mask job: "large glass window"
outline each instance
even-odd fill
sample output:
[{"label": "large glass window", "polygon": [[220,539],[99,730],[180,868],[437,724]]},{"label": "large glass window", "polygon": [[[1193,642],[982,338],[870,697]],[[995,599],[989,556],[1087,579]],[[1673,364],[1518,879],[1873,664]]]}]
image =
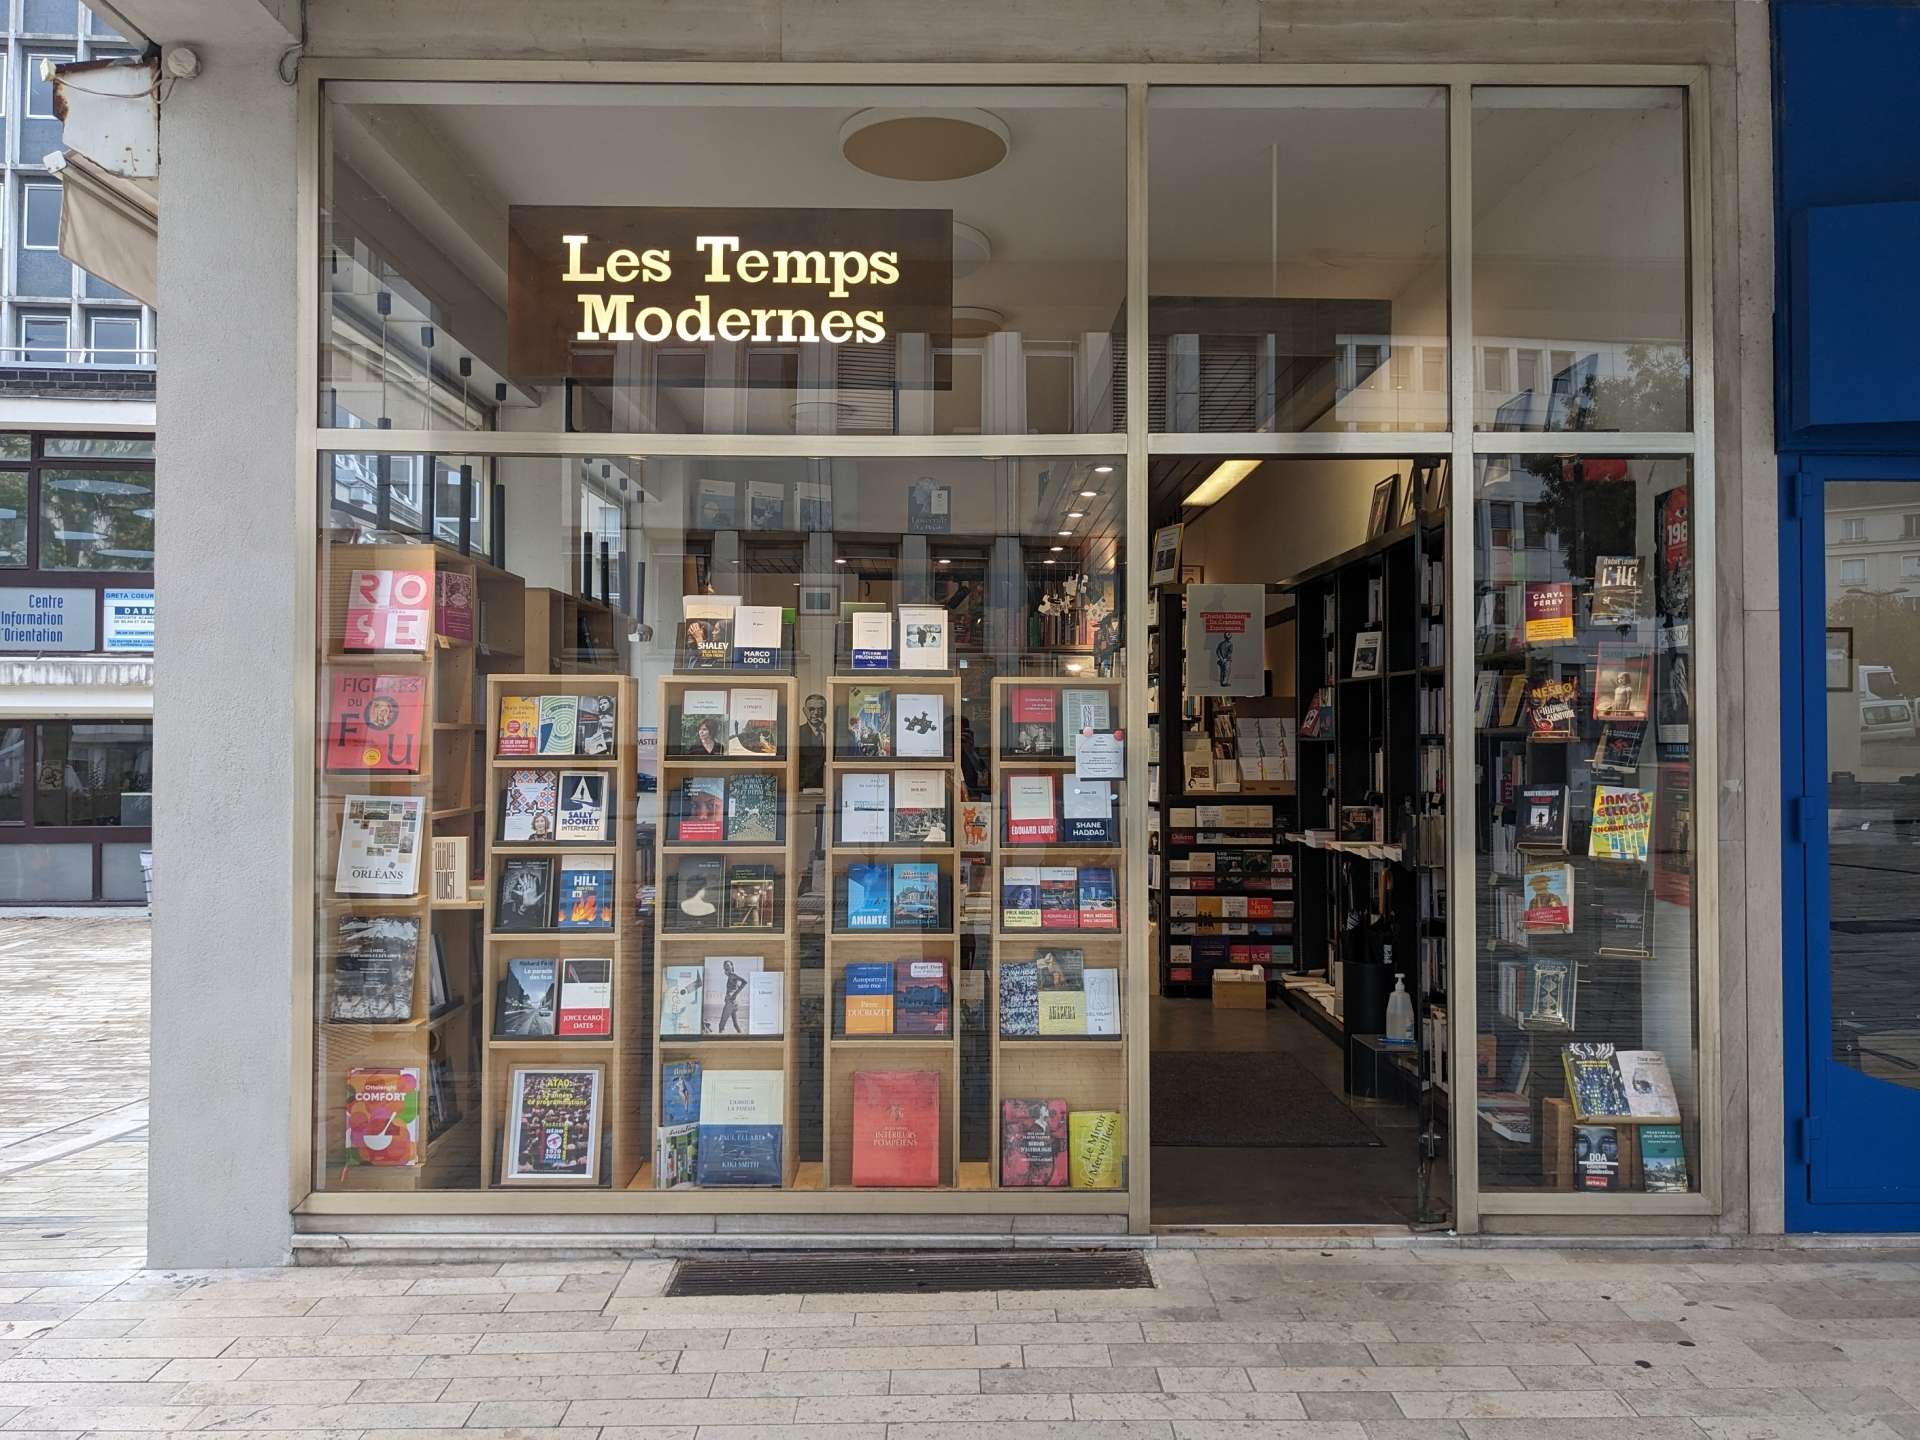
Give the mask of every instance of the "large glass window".
[{"label": "large glass window", "polygon": [[[328,189],[322,408],[329,422],[646,432],[847,435],[1086,433],[1120,429],[1125,264],[1124,93],[1100,88],[687,87],[666,85],[574,90],[564,103],[475,104],[337,105]],[[476,284],[473,274],[509,277],[514,269],[604,274],[593,293],[628,306],[578,345],[556,330],[546,343],[502,312],[497,283]],[[487,224],[455,253],[436,243],[416,196],[382,189],[381,176],[415,168],[427,137],[459,191],[438,198]],[[621,281],[620,245],[661,257]],[[563,235],[586,235],[578,267],[564,260]],[[802,256],[842,256],[830,278]],[[543,388],[564,397],[563,408],[535,407]],[[638,207],[615,235],[612,207]],[[586,290],[561,285],[568,308]]]},{"label": "large glass window", "polygon": [[147,826],[151,824],[152,761],[152,726],[142,722],[43,722],[36,726],[35,824],[49,826]]},{"label": "large glass window", "polygon": [[1697,751],[1691,472],[1688,460],[1584,454],[1483,457],[1477,468],[1474,511],[1474,706],[1477,959],[1479,1179],[1484,1190],[1688,1192],[1702,1186],[1694,778]]},{"label": "large glass window", "polygon": [[14,568],[25,567],[28,557],[27,545],[28,475],[25,470],[0,470],[0,567]]},{"label": "large glass window", "polygon": [[1679,432],[1690,426],[1690,376],[1686,109],[1684,92],[1673,88],[1478,87],[1473,91],[1473,327],[1478,355],[1474,424],[1481,430]]},{"label": "large glass window", "polygon": [[153,532],[153,472],[149,469],[47,469],[40,472],[40,563],[41,569],[151,572],[154,567]]},{"label": "large glass window", "polygon": [[1447,425],[1447,93],[1440,87],[1155,88],[1151,95],[1149,300],[1150,426],[1154,431],[1357,431],[1444,430]]},{"label": "large glass window", "polygon": [[[487,560],[378,523],[379,500],[342,484],[344,456],[326,455],[317,478],[331,504],[322,541],[316,948],[315,1183],[337,1189],[514,1186],[1016,1189],[1039,1183],[1005,1158],[1058,1144],[1061,1190],[1125,1190],[1127,988],[1141,982],[1122,915],[1124,773],[1077,782],[1076,746],[1124,728],[1125,478],[1119,457],[746,459],[703,457],[494,458],[505,523]],[[401,1147],[366,1135],[379,1090],[426,1097]],[[447,477],[487,462],[451,456],[379,457]],[[899,1168],[880,1168],[897,1125],[917,1136]],[[1076,999],[1043,1029],[1035,1003],[1070,988]],[[1069,1135],[1082,1135],[1083,1164],[1065,1167]],[[723,1113],[751,1117],[752,1135],[731,1131]]]}]

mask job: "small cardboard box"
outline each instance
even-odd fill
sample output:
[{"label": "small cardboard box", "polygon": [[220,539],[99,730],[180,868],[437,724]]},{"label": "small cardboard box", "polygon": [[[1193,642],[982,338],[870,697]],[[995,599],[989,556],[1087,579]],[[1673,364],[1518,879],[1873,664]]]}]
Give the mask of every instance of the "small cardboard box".
[{"label": "small cardboard box", "polygon": [[1213,1008],[1264,1010],[1267,1004],[1267,988],[1264,973],[1258,970],[1242,971],[1223,970],[1215,971],[1211,991]]}]

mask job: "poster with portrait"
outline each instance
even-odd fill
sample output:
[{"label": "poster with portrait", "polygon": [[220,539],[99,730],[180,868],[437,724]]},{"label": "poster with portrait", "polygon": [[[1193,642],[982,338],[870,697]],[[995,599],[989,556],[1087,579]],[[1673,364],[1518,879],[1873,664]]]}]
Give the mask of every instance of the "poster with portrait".
[{"label": "poster with portrait", "polygon": [[1188,586],[1185,637],[1188,674],[1188,695],[1263,696],[1266,692],[1264,657],[1266,600],[1264,585],[1201,585]]}]

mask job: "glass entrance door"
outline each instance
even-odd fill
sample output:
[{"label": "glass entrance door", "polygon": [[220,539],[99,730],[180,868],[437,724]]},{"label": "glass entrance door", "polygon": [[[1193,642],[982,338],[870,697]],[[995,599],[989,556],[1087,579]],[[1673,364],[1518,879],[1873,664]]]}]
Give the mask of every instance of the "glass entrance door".
[{"label": "glass entrance door", "polygon": [[1848,1228],[1844,1207],[1920,1204],[1920,1150],[1900,1139],[1920,1134],[1920,464],[1877,473],[1854,462],[1800,480],[1802,630],[1808,655],[1820,658],[1804,672],[1804,791],[1798,822],[1806,862],[1805,1107],[1796,1149],[1808,1203],[1829,1213],[1810,1228]]}]

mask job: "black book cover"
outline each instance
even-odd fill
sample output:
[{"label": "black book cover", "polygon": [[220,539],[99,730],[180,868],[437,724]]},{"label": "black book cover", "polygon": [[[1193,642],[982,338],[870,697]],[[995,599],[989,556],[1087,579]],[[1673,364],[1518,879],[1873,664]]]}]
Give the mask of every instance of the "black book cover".
[{"label": "black book cover", "polygon": [[667,929],[672,931],[691,932],[716,930],[722,927],[724,912],[724,862],[719,856],[688,856],[681,859],[669,878]]},{"label": "black book cover", "polygon": [[503,859],[496,899],[494,929],[502,932],[545,930],[553,926],[553,857],[514,856]]}]

